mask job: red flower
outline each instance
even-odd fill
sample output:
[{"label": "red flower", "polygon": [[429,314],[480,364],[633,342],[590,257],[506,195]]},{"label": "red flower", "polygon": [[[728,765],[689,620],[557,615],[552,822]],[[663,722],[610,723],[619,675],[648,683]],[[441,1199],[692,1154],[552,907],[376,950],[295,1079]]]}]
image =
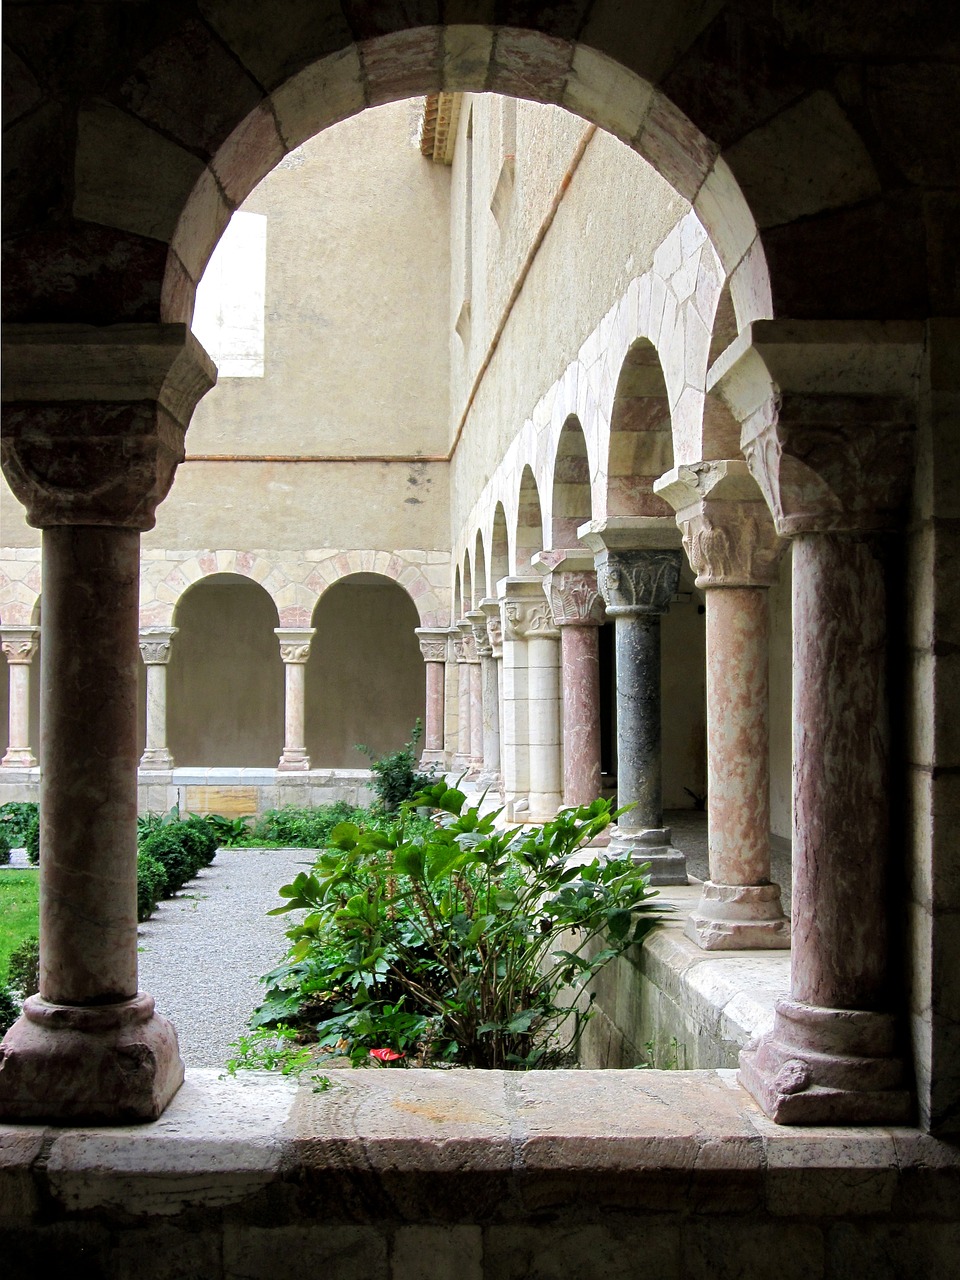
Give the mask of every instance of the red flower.
[{"label": "red flower", "polygon": [[386,1063],[396,1061],[404,1057],[404,1053],[395,1051],[389,1048],[377,1048],[369,1050],[369,1055],[382,1063]]}]

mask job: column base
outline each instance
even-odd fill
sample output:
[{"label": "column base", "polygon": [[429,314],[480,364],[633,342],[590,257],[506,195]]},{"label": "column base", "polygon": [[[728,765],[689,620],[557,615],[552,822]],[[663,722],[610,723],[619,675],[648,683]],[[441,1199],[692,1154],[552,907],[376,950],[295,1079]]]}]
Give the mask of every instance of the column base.
[{"label": "column base", "polygon": [[140,992],[131,1001],[103,1006],[67,1006],[50,1003],[35,994],[25,1001],[22,1014],[0,1043],[0,1119],[7,1121],[46,1122],[61,1124],[126,1124],[157,1119],[183,1083],[184,1072],[175,1029],[168,1020],[156,1014],[153,996]]},{"label": "column base", "polygon": [[0,761],[0,766],[11,768],[37,768],[38,762],[29,748],[15,748],[9,747]]},{"label": "column base", "polygon": [[171,753],[165,748],[145,750],[139,762],[139,769],[145,771],[170,771],[176,766]]},{"label": "column base", "polygon": [[636,863],[650,863],[650,883],[655,886],[674,885],[686,885],[688,880],[685,854],[673,846],[671,828],[657,828],[641,830],[624,829],[617,824],[610,829],[609,852],[611,856],[622,856],[629,854]]},{"label": "column base", "polygon": [[424,750],[420,758],[419,767],[425,771],[437,766],[441,768],[445,765],[445,752],[441,749],[432,749],[428,750]]},{"label": "column base", "polygon": [[502,781],[499,773],[487,770],[483,770],[478,776],[476,780],[477,787],[482,790],[487,790],[499,793],[502,787]]},{"label": "column base", "polygon": [[894,1054],[895,1028],[893,1016],[869,1011],[828,1009],[784,1000],[777,1002],[774,1030],[748,1045],[740,1054],[739,1080],[770,1118],[780,1124],[898,1125],[910,1122],[914,1109],[911,1095],[904,1086],[904,1065]]},{"label": "column base", "polygon": [[541,823],[552,821],[556,816],[563,803],[562,796],[559,792],[555,793],[540,793],[530,792],[529,797],[529,808],[527,821]]},{"label": "column base", "polygon": [[289,749],[285,748],[277,766],[278,771],[289,772],[306,772],[310,770],[311,763],[305,749]]},{"label": "column base", "polygon": [[736,885],[718,884],[708,880],[703,883],[700,902],[685,924],[685,934],[703,950],[786,949],[790,947],[790,924],[783,912],[779,886],[775,884],[757,885]]}]

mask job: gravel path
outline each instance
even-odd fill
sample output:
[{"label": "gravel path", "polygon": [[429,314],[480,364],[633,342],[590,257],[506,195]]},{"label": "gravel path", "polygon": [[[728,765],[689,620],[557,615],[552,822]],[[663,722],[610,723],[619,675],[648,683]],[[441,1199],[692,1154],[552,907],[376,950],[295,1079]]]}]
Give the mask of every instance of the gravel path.
[{"label": "gravel path", "polygon": [[288,944],[283,932],[292,923],[288,916],[271,917],[264,914],[281,901],[276,891],[312,861],[310,850],[219,849],[214,862],[175,897],[162,902],[153,916],[139,926],[139,988],[154,995],[158,1011],[172,1020],[178,1031],[181,1054],[187,1067],[222,1067],[233,1052],[228,1047],[244,1030],[251,1011],[264,997],[258,977],[279,964]]}]

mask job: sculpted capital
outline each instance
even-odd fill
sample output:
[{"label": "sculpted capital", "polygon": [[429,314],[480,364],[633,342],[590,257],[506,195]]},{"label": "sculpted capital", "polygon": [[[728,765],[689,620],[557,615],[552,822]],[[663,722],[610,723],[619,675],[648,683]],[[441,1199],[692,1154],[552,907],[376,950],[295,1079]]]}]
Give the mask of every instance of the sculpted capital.
[{"label": "sculpted capital", "polygon": [[146,627],[141,629],[139,644],[142,659],[145,665],[168,665],[171,655],[172,638],[178,633],[178,628],[174,627]]},{"label": "sculpted capital", "polygon": [[605,608],[597,583],[596,571],[562,571],[549,576],[548,594],[555,623],[559,626],[571,625],[582,626],[600,626],[605,618]]},{"label": "sculpted capital", "polygon": [[23,627],[4,627],[0,633],[0,645],[8,663],[12,665],[29,665],[36,652],[40,629],[34,626]]},{"label": "sculpted capital", "polygon": [[284,664],[305,664],[309,658],[311,641],[315,634],[315,628],[276,628],[275,633],[279,640],[281,658]]},{"label": "sculpted capital", "polygon": [[683,534],[683,545],[691,566],[697,574],[697,587],[769,587],[776,581],[779,560],[785,544],[778,536],[768,509],[763,502],[742,503],[707,500],[685,514],[685,518],[678,518]]},{"label": "sculpted capital", "polygon": [[682,554],[679,550],[638,550],[634,551],[604,551],[597,557],[597,579],[608,613],[614,617],[640,613],[662,613],[666,611],[678,585]]},{"label": "sculpted capital", "polygon": [[510,640],[557,639],[559,634],[556,628],[550,606],[542,594],[540,600],[530,599],[506,599],[503,608],[504,638]]}]

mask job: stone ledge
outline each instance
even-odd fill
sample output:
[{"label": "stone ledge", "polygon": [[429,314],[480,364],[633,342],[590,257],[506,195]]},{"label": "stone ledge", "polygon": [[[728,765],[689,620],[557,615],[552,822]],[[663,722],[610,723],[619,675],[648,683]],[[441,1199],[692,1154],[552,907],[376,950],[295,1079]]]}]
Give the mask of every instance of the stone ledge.
[{"label": "stone ledge", "polygon": [[531,1275],[592,1277],[634,1269],[638,1258],[656,1259],[658,1280],[781,1276],[783,1280],[876,1277],[876,1258],[904,1257],[898,1276],[948,1274],[956,1255],[960,1198],[960,1150],[911,1129],[781,1129],[767,1120],[729,1072],[589,1071],[529,1073],[328,1069],[326,1090],[261,1073],[225,1079],[214,1070],[194,1070],[164,1116],[152,1124],[118,1129],[0,1126],[0,1242],[10,1277],[35,1275],[38,1262],[84,1257],[93,1275],[275,1280],[279,1260],[292,1250],[304,1269],[322,1266],[339,1280],[501,1279]]}]

